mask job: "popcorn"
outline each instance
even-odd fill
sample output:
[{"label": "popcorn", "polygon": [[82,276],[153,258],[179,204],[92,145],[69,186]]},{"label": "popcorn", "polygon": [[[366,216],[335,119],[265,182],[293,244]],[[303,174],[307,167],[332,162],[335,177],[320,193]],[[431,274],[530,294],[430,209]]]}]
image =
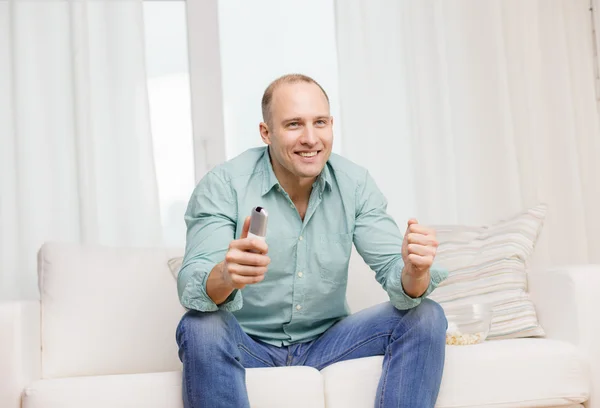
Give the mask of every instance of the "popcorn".
[{"label": "popcorn", "polygon": [[446,334],[446,345],[468,345],[477,344],[481,342],[485,339],[485,332],[467,333],[464,334],[457,330],[455,331],[448,331]]}]

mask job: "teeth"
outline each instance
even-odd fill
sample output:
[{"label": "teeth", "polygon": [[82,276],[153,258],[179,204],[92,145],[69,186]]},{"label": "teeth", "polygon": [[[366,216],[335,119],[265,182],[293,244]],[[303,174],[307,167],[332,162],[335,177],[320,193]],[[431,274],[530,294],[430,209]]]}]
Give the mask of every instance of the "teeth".
[{"label": "teeth", "polygon": [[315,152],[300,152],[299,154],[303,157],[312,157],[316,155],[317,154],[316,150]]}]

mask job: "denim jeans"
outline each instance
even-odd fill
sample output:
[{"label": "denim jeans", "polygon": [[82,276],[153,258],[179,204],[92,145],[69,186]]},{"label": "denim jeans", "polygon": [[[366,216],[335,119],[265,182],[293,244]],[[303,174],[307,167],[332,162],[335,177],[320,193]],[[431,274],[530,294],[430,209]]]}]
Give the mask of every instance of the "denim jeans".
[{"label": "denim jeans", "polygon": [[383,365],[374,405],[379,408],[398,407],[434,407],[438,393],[444,365],[446,320],[441,307],[432,300],[424,299],[420,305],[410,310],[398,310],[388,302],[355,313],[337,323],[315,340],[283,347],[277,347],[256,340],[245,334],[233,315],[228,311],[207,312],[188,311],[181,320],[177,328],[176,338],[179,348],[179,357],[183,364],[183,399],[185,408],[248,408],[249,404],[245,382],[245,368],[292,366],[309,366],[320,370],[336,362],[371,356],[384,355]]}]

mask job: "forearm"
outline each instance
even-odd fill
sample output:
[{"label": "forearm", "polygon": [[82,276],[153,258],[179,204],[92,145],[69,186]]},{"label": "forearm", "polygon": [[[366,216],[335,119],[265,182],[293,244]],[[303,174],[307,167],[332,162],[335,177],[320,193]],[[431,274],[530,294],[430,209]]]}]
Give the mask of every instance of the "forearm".
[{"label": "forearm", "polygon": [[417,298],[422,296],[426,292],[429,287],[431,280],[431,275],[429,270],[421,276],[417,277],[413,276],[407,272],[405,266],[401,273],[401,281],[404,292],[409,296],[413,298]]},{"label": "forearm", "polygon": [[218,279],[221,271],[222,262],[214,266],[209,270],[210,266],[202,262],[192,262],[186,265],[185,262],[178,275],[178,293],[180,302],[185,308],[202,312],[210,312],[222,309],[227,310],[232,312],[238,310],[242,307],[242,296],[240,291],[234,291]]},{"label": "forearm", "polygon": [[380,276],[379,280],[388,294],[393,305],[400,310],[410,309],[419,305],[423,298],[427,297],[447,276],[449,272],[445,268],[435,264],[431,267],[427,273],[418,278],[405,272],[404,263],[401,261],[396,264],[379,272]]},{"label": "forearm", "polygon": [[206,282],[206,290],[207,294],[215,304],[219,305],[225,302],[232,292],[233,292],[234,288],[226,283],[223,278],[222,270],[224,266],[224,260],[214,266],[209,275]]}]

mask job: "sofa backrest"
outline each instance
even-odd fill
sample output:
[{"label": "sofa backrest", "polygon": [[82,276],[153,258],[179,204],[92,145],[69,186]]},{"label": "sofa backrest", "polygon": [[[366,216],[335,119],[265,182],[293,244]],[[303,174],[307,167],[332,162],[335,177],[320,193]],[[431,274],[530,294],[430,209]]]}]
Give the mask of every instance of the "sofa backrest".
[{"label": "sofa backrest", "polygon": [[[41,301],[42,378],[172,371],[181,369],[175,338],[176,327],[185,310],[180,304],[177,295],[176,279],[168,266],[169,260],[183,255],[183,249],[145,248],[115,248],[88,245],[48,243],[38,253],[38,270]],[[347,296],[349,306],[353,312],[387,300],[387,296],[375,280],[373,273],[354,250],[351,258]]]},{"label": "sofa backrest", "polygon": [[168,259],[181,254],[179,250],[155,249],[113,248],[97,246],[52,243],[43,245],[38,255],[38,270],[41,310],[42,378],[54,378],[75,376],[155,372],[179,370],[181,366],[178,357],[175,336],[176,327],[180,318],[185,311],[178,301],[176,282],[167,265]]},{"label": "sofa backrest", "polygon": [[353,246],[349,267],[349,273],[347,291],[346,295],[348,304],[353,313],[382,302],[388,301],[389,297],[375,278],[375,274],[360,256]]}]

